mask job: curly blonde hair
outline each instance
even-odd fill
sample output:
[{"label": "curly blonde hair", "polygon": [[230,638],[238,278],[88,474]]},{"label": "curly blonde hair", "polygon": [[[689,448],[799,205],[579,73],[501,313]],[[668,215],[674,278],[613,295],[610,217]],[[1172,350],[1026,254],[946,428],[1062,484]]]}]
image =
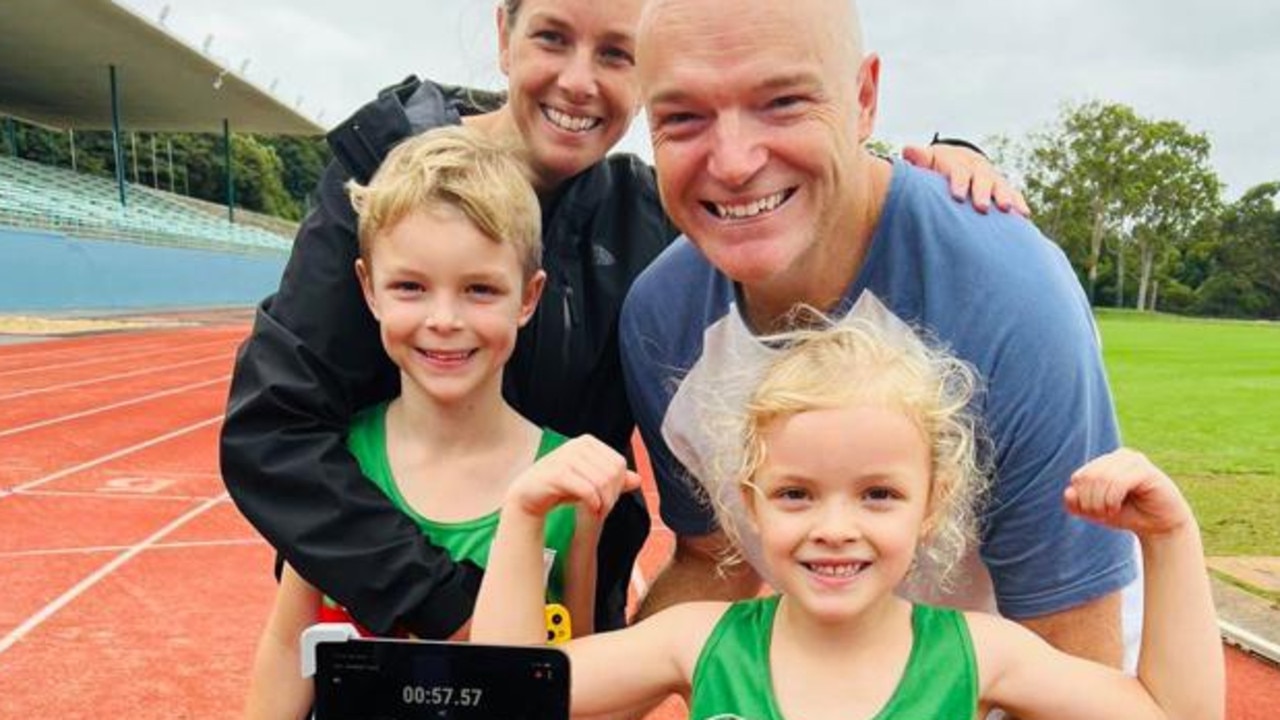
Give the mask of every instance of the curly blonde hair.
[{"label": "curly blonde hair", "polygon": [[[963,361],[927,343],[894,317],[895,327],[860,316],[835,321],[812,308],[800,308],[792,318],[804,327],[759,339],[764,344],[783,349],[763,370],[736,422],[741,443],[728,466],[708,474],[707,483],[733,483],[738,491],[758,492],[753,480],[769,458],[764,436],[772,423],[807,411],[845,407],[854,404],[872,403],[900,409],[918,428],[930,446],[932,470],[927,513],[918,553],[940,574],[934,581],[948,588],[955,567],[977,535],[977,506],[987,486],[987,476],[980,465],[976,446],[979,434],[976,417],[968,407],[979,387],[976,373]],[[742,548],[742,532],[736,512],[726,505],[725,487],[707,487],[721,526],[737,548]],[[726,565],[742,560],[740,556],[726,558]]]},{"label": "curly blonde hair", "polygon": [[497,242],[509,242],[516,248],[526,280],[541,267],[541,208],[529,178],[529,170],[515,149],[499,144],[464,126],[439,127],[406,140],[392,149],[367,186],[349,180],[346,187],[358,217],[360,257],[368,264],[375,239],[415,211],[445,206],[461,211],[483,234]]}]

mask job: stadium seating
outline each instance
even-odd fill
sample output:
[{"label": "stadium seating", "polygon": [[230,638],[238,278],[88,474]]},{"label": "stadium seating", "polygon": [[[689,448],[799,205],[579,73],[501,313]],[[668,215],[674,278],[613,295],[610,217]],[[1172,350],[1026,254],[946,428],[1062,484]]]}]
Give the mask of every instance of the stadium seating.
[{"label": "stadium seating", "polygon": [[176,196],[135,185],[129,185],[127,208],[120,205],[117,185],[110,180],[11,157],[0,157],[0,224],[52,230],[72,236],[118,240],[249,253],[288,253],[292,238],[245,224],[229,223],[225,217],[202,211],[180,201]]}]

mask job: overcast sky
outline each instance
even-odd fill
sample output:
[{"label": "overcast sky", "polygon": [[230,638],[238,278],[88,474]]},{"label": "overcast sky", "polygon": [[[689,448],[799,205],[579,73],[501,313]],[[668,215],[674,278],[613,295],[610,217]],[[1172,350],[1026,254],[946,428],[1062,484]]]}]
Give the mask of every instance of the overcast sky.
[{"label": "overcast sky", "polygon": [[[1016,139],[1055,120],[1063,104],[1093,99],[1128,104],[1145,117],[1180,120],[1193,131],[1207,133],[1213,145],[1213,163],[1232,199],[1255,184],[1280,179],[1280,2],[1273,0],[1051,0],[1030,1],[862,0],[866,44],[883,58],[878,136],[895,145],[926,139],[936,130],[978,141],[999,133]],[[302,98],[301,110],[329,128],[386,86],[409,74],[482,87],[501,87],[504,81],[497,72],[492,0],[115,0],[154,21],[170,5],[165,28],[197,48],[212,34],[211,53],[235,71],[248,58],[247,78],[265,89],[278,80],[276,94],[292,105]],[[636,126],[620,147],[650,158],[644,129]]]}]

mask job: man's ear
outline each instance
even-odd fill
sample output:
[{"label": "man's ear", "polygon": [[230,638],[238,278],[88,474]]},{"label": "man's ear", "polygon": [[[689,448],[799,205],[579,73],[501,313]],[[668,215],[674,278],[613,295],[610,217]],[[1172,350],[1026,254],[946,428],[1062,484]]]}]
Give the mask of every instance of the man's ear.
[{"label": "man's ear", "polygon": [[496,8],[496,19],[499,47],[499,67],[504,76],[509,75],[510,63],[510,37],[509,33],[511,29],[508,15],[504,3],[499,3]]},{"label": "man's ear", "polygon": [[881,61],[876,53],[868,53],[864,58],[859,68],[858,75],[858,137],[859,143],[865,143],[873,134],[878,104],[878,91]]},{"label": "man's ear", "polygon": [[539,301],[544,290],[547,276],[545,271],[539,270],[525,283],[518,321],[519,327],[524,327],[528,322],[536,310]]},{"label": "man's ear", "polygon": [[361,288],[365,302],[374,318],[380,321],[380,316],[375,295],[373,292],[373,281],[371,275],[371,270],[362,258],[357,258],[354,263],[355,269]]}]

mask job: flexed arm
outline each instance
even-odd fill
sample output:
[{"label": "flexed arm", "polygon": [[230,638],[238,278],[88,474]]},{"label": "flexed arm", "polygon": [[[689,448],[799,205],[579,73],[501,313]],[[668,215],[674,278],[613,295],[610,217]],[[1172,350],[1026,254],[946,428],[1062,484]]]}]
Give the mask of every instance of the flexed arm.
[{"label": "flexed arm", "polygon": [[[557,505],[570,502],[580,505],[580,513],[603,517],[621,493],[638,487],[639,477],[626,469],[625,459],[597,440],[585,435],[569,442],[539,461],[512,484],[504,503],[472,623],[471,639],[480,642],[507,644],[538,644],[545,640],[541,563],[544,517]],[[630,711],[651,705],[673,692],[686,692],[699,652],[724,608],[724,603],[689,603],[670,609],[636,625],[618,630],[574,639],[562,647],[569,655],[573,674],[571,707],[575,716]]]},{"label": "flexed arm", "polygon": [[[579,515],[587,514],[602,520],[622,493],[639,487],[639,477],[627,469],[626,458],[592,436],[580,436],[569,441],[539,460],[512,483],[505,498],[472,623],[471,638],[477,642],[535,644],[545,641],[545,624],[543,614],[545,591],[542,569],[542,557],[546,515],[559,504],[572,503],[580,505]],[[570,602],[582,606],[573,599],[588,593],[575,592],[572,586],[583,578],[569,577]],[[582,550],[580,538],[574,537],[574,555]],[[571,562],[571,570],[592,564]],[[598,535],[598,528],[589,527],[582,530]]]},{"label": "flexed arm", "polygon": [[1198,528],[1189,507],[1172,481],[1141,454],[1124,448],[1090,462],[1075,473],[1064,497],[1071,512],[1104,525],[1135,532],[1142,544],[1145,578],[1145,600],[1143,638],[1136,680],[1104,666],[1058,652],[1022,628],[997,618],[970,615],[982,678],[984,700],[1010,710],[1027,719],[1157,718],[1211,720],[1225,716],[1225,674],[1221,647]]},{"label": "flexed arm", "polygon": [[1122,449],[1090,462],[1074,474],[1065,495],[1068,508],[1078,515],[1106,525],[1135,532],[1142,544],[1145,578],[1145,596],[1143,638],[1137,676],[1171,718],[1217,718],[1224,713],[1225,675],[1222,649],[1199,529],[1191,510],[1171,479],[1139,452]]}]

